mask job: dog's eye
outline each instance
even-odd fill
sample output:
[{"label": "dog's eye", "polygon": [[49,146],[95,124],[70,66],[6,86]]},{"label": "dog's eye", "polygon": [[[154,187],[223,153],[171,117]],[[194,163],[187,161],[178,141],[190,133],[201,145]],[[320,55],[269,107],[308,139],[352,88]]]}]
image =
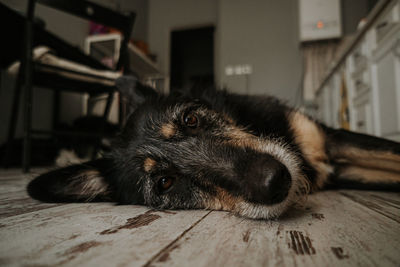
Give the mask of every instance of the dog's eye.
[{"label": "dog's eye", "polygon": [[190,113],[184,116],[184,121],[185,125],[191,128],[196,128],[198,125],[198,119],[194,114]]},{"label": "dog's eye", "polygon": [[174,183],[174,180],[176,180],[172,177],[163,177],[158,180],[158,189],[160,193],[164,193],[169,189],[171,188]]}]

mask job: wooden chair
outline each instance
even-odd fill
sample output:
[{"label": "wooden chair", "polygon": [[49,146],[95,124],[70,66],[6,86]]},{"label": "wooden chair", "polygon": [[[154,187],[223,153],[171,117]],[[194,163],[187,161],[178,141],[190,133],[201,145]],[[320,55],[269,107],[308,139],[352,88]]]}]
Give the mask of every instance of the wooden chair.
[{"label": "wooden chair", "polygon": [[[11,144],[14,137],[17,123],[21,89],[24,88],[24,97],[23,101],[24,111],[23,159],[22,160],[24,173],[29,171],[30,165],[31,143],[32,134],[78,135],[101,137],[103,133],[83,133],[59,131],[43,131],[32,129],[32,93],[34,85],[55,90],[57,95],[62,91],[69,91],[81,93],[88,93],[92,96],[100,94],[108,94],[107,102],[103,115],[104,124],[108,117],[114,93],[118,89],[113,85],[106,85],[101,82],[88,82],[73,77],[86,76],[101,81],[104,77],[82,73],[36,62],[32,58],[32,47],[39,45],[46,45],[56,52],[57,56],[99,70],[113,70],[87,55],[80,50],[57,36],[47,31],[40,25],[34,22],[34,13],[36,2],[103,25],[118,29],[123,35],[120,50],[120,56],[115,70],[122,70],[125,74],[130,72],[127,48],[135,17],[135,12],[124,15],[88,1],[82,0],[78,1],[62,0],[29,0],[27,12],[23,20],[23,42],[19,58],[21,63],[15,88],[8,137],[8,152],[11,148]],[[60,72],[74,74],[67,76],[59,75]],[[57,120],[58,111],[56,110],[54,116]],[[57,125],[53,119],[53,128]],[[54,99],[58,102],[58,96]],[[58,105],[56,101],[54,107]]]}]

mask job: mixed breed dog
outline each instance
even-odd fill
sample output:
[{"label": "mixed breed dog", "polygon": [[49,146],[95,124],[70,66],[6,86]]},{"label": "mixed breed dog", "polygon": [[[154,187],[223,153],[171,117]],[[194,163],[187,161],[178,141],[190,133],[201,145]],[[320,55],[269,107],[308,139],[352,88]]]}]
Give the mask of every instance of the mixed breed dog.
[{"label": "mixed breed dog", "polygon": [[121,204],[133,204],[146,205],[159,209],[206,209],[230,211],[240,216],[261,219],[269,219],[278,217],[294,204],[303,202],[307,194],[326,188],[349,188],[400,191],[400,143],[339,129],[330,128],[289,107],[274,97],[241,95],[211,88],[178,94],[162,95],[150,88],[140,86],[131,77],[122,77],[116,83],[122,92],[128,93],[133,111],[124,128],[113,145],[112,151],[100,159],[58,169],[39,176],[28,185],[28,192],[34,198],[48,202],[69,202],[112,201]]}]

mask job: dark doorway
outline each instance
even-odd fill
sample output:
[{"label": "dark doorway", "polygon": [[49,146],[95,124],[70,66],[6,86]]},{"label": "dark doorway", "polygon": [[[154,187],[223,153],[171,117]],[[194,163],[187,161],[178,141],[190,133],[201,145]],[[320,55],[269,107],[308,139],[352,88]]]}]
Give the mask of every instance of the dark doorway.
[{"label": "dark doorway", "polygon": [[214,84],[214,26],[206,27],[175,31],[171,32],[171,63],[170,67],[171,73],[170,87],[172,91],[179,89],[186,89],[194,86],[210,86]]}]

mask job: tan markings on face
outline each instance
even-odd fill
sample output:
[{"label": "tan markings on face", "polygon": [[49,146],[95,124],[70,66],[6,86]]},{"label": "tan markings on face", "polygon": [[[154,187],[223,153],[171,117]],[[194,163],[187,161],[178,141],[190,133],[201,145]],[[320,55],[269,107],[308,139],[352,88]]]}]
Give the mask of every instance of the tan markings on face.
[{"label": "tan markings on face", "polygon": [[342,176],[346,178],[346,180],[350,180],[368,183],[374,182],[377,183],[387,183],[400,182],[400,173],[397,173],[388,171],[372,169],[356,166],[351,166],[344,169],[340,172],[339,176]]},{"label": "tan markings on face", "polygon": [[207,201],[206,202],[206,207],[207,209],[218,210],[233,211],[235,207],[235,205],[241,201],[243,200],[241,198],[232,196],[230,193],[223,189],[219,187],[215,187],[216,193],[217,192],[215,197],[211,198]]},{"label": "tan markings on face", "polygon": [[230,126],[226,134],[226,135],[229,139],[230,140],[226,142],[233,145],[234,145],[238,147],[247,147],[251,148],[256,149],[259,144],[257,137],[251,134],[236,126]]},{"label": "tan markings on face", "polygon": [[234,120],[228,115],[225,113],[223,113],[223,117],[228,123],[233,124],[234,124]]},{"label": "tan markings on face", "polygon": [[318,174],[316,182],[316,188],[312,188],[315,189],[322,188],[328,177],[328,176],[332,171],[332,167],[327,163],[328,157],[325,152],[325,142],[326,138],[323,132],[318,125],[306,116],[299,112],[293,112],[289,114],[289,122],[292,130],[294,131],[295,141],[299,146],[304,156],[316,170]]},{"label": "tan markings on face", "polygon": [[164,138],[169,139],[173,137],[176,133],[177,130],[175,125],[171,123],[167,123],[161,126],[161,134]]},{"label": "tan markings on face", "polygon": [[387,170],[400,172],[400,156],[389,152],[370,151],[364,150],[358,148],[350,147],[340,147],[332,150],[332,156],[337,162],[346,163],[350,163],[350,164],[371,169]]},{"label": "tan markings on face", "polygon": [[155,160],[150,158],[146,158],[143,163],[143,167],[145,171],[146,172],[148,173],[152,171],[156,165],[156,161]]}]

